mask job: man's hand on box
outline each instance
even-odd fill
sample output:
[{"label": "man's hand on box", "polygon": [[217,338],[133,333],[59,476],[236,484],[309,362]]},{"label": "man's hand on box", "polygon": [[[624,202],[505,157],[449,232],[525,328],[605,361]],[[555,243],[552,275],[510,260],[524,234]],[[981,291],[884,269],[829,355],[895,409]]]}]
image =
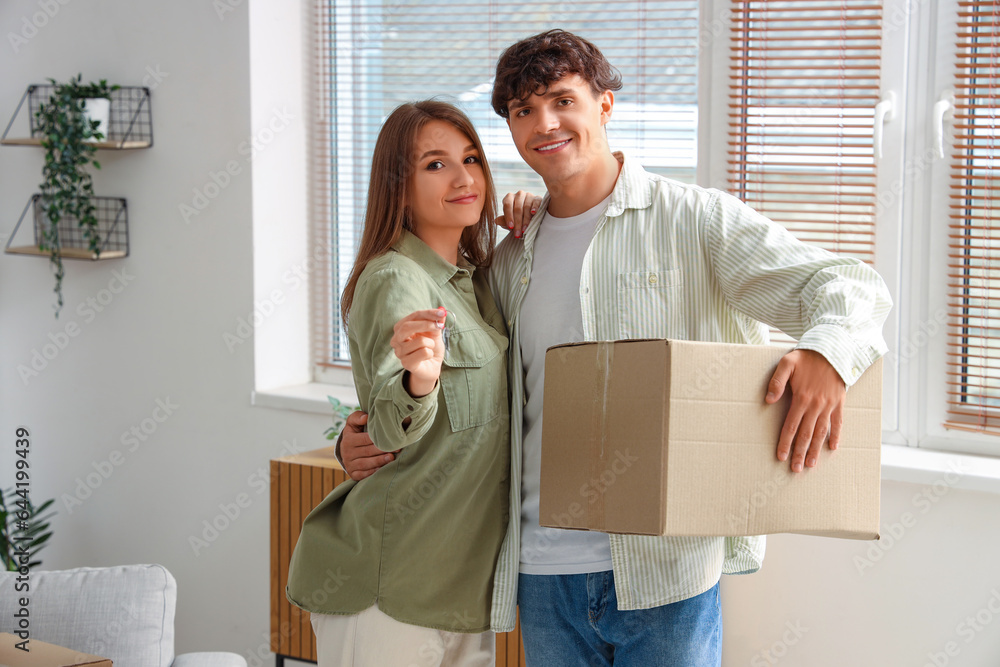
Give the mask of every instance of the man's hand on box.
[{"label": "man's hand on box", "polygon": [[353,480],[359,481],[375,473],[380,468],[394,459],[397,452],[384,452],[375,447],[369,435],[364,429],[368,419],[368,415],[360,411],[355,411],[347,418],[339,447],[339,454],[345,470]]},{"label": "man's hand on box", "polygon": [[817,463],[819,454],[828,435],[830,449],[835,450],[839,444],[846,393],[846,385],[833,367],[820,353],[810,350],[801,349],[791,351],[782,358],[769,383],[765,402],[771,405],[779,400],[786,390],[791,391],[791,404],[780,435],[776,454],[780,461],[787,461],[791,452],[791,468],[794,473],[803,470],[803,466],[814,467]]}]

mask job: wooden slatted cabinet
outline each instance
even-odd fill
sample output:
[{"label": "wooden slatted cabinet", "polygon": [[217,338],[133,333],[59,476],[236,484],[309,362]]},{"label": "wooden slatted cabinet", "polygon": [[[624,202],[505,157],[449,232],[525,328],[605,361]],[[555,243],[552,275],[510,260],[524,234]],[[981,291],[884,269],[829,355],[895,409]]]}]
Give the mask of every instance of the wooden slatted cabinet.
[{"label": "wooden slatted cabinet", "polygon": [[[271,649],[276,655],[276,664],[281,667],[286,657],[302,661],[316,662],[316,645],[308,614],[288,602],[285,595],[290,557],[298,538],[302,522],[311,510],[337,485],[349,479],[335,459],[333,446],[294,455],[273,459],[270,463],[271,497],[271,544]],[[513,632],[497,634],[497,667],[525,667],[519,624]]]}]

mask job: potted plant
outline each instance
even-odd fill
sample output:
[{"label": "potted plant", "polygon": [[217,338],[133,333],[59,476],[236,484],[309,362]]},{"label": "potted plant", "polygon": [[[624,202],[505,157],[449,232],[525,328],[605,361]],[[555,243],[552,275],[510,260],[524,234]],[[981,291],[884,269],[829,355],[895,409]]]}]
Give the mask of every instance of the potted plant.
[{"label": "potted plant", "polygon": [[55,499],[49,499],[36,508],[26,493],[8,489],[0,491],[0,557],[3,561],[2,566],[4,571],[17,571],[22,564],[19,555],[26,552],[29,558],[28,567],[33,568],[42,562],[38,560],[31,560],[45,545],[52,534],[48,521],[55,513],[43,514],[53,503]]},{"label": "potted plant", "polygon": [[94,157],[97,149],[92,142],[104,139],[105,135],[101,130],[101,120],[88,117],[87,109],[99,106],[91,100],[101,100],[109,106],[112,91],[120,89],[118,85],[109,86],[103,78],[99,83],[81,84],[82,75],[78,74],[67,83],[60,84],[54,79],[49,79],[55,88],[53,93],[35,114],[37,129],[42,133],[41,144],[46,151],[41,188],[41,205],[44,217],[39,249],[49,251],[56,278],[55,292],[58,298],[56,318],[63,304],[61,286],[64,273],[62,263],[59,222],[69,216],[75,217],[91,252],[100,255],[100,245],[91,176],[86,168],[91,164],[99,170],[100,165]]},{"label": "potted plant", "polygon": [[336,439],[346,422],[348,416],[360,407],[354,406],[340,402],[339,400],[329,395],[328,400],[332,406],[333,414],[333,426],[326,429],[324,433],[326,439],[331,440]]}]

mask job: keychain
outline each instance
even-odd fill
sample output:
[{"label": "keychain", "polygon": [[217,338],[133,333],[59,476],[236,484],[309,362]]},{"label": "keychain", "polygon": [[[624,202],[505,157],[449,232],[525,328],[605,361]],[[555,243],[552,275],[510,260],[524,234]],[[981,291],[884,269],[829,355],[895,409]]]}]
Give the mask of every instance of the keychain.
[{"label": "keychain", "polygon": [[[442,338],[444,349],[444,358],[448,358],[450,349],[450,328],[447,324],[449,316],[452,320],[452,326],[454,326],[455,317],[453,312],[446,310],[446,314],[445,325],[442,330]],[[441,306],[439,307],[443,309],[445,307]]]}]

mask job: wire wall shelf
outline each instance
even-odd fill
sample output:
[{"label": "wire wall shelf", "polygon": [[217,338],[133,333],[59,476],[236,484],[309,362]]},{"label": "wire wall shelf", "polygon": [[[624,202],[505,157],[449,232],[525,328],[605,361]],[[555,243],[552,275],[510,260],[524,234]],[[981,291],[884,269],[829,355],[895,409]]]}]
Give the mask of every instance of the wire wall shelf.
[{"label": "wire wall shelf", "polygon": [[[150,99],[150,88],[140,86],[123,86],[110,92],[110,113],[107,134],[104,140],[91,142],[97,148],[118,150],[148,148],[153,145],[153,136]],[[0,145],[15,145],[40,146],[42,140],[36,122],[36,114],[55,91],[55,86],[51,84],[30,84],[24,93],[0,140]],[[28,136],[7,138],[9,133],[24,106],[27,101]]]},{"label": "wire wall shelf", "polygon": [[[100,241],[100,254],[91,251],[83,229],[76,218],[68,215],[59,220],[58,231],[61,245],[60,256],[65,259],[103,260],[127,257],[129,253],[128,217],[125,198],[97,196],[93,198],[96,211],[98,237]],[[21,215],[6,245],[5,252],[9,254],[40,256],[50,256],[50,251],[40,247],[44,239],[43,230],[48,223],[42,203],[42,195],[37,193],[32,196]],[[32,233],[22,232],[19,239],[19,232],[28,215],[29,210],[33,212],[30,217]],[[30,235],[32,243],[25,243]]]}]

